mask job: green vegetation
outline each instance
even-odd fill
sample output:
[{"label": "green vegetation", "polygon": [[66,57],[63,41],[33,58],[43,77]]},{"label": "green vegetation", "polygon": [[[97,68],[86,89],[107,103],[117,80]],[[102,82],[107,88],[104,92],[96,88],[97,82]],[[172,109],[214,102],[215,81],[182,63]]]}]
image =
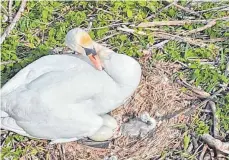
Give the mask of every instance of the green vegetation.
[{"label": "green vegetation", "polygon": [[[228,10],[214,10],[201,13],[199,17],[184,11],[172,5],[166,9],[162,9],[168,5],[166,2],[152,1],[148,2],[144,1],[127,1],[123,2],[119,1],[100,1],[96,2],[72,1],[28,1],[22,16],[13,30],[1,46],[1,60],[3,64],[1,66],[1,84],[3,85],[21,69],[27,65],[40,57],[48,54],[51,49],[64,46],[64,39],[67,32],[72,28],[76,27],[87,28],[89,24],[89,18],[93,17],[92,28],[90,32],[91,37],[96,41],[101,40],[107,36],[114,34],[115,35],[103,41],[111,47],[114,51],[137,57],[142,56],[142,50],[146,50],[151,46],[163,40],[155,36],[155,32],[149,29],[132,27],[135,31],[145,31],[148,35],[144,36],[122,32],[116,29],[122,25],[115,26],[114,24],[123,23],[128,23],[137,25],[142,22],[177,20],[185,20],[191,17],[194,19],[214,19],[229,16]],[[163,49],[158,48],[152,49],[154,59],[161,59],[167,61],[180,61],[189,67],[179,73],[180,78],[187,77],[191,84],[197,86],[208,93],[213,94],[223,86],[229,83],[229,78],[225,76],[226,65],[229,60],[229,21],[222,20],[218,20],[215,25],[202,31],[188,36],[197,39],[201,39],[204,43],[208,44],[207,47],[201,47],[184,42],[180,42],[172,40],[165,44]],[[9,135],[6,139],[2,148],[2,153],[1,157],[13,157],[13,159],[18,159],[26,154],[37,155],[38,152],[43,152],[41,148],[32,146],[20,147],[15,148],[15,141],[22,143],[25,141],[23,137],[16,135]],[[229,93],[222,93],[222,95],[213,98],[217,103],[217,114],[220,118],[220,133],[225,134],[229,129]],[[170,26],[152,27],[163,32],[182,36],[182,31],[189,31],[204,26],[204,24],[198,23],[193,23],[180,26]],[[192,10],[197,11],[201,11],[220,6],[229,5],[229,3],[225,1],[215,3],[211,2],[194,2],[191,4],[187,1],[178,2],[179,5],[186,6],[192,5]],[[207,132],[211,132],[211,121],[205,121],[197,118],[194,123],[195,132],[200,135]],[[186,132],[184,140],[184,152],[179,154],[185,157],[194,158],[189,155],[184,156],[184,153],[187,149],[190,141],[190,136]],[[2,27],[1,28],[1,35],[10,22],[4,20],[4,16],[1,16]],[[14,1],[12,13],[16,13],[20,5],[20,1]],[[207,40],[215,40],[218,38],[225,38],[225,40],[212,43]],[[8,8],[8,1],[2,1],[3,8]],[[5,10],[2,9],[2,14],[8,16]],[[151,15],[155,15],[152,19],[146,20]],[[202,60],[215,63],[204,63]]]}]

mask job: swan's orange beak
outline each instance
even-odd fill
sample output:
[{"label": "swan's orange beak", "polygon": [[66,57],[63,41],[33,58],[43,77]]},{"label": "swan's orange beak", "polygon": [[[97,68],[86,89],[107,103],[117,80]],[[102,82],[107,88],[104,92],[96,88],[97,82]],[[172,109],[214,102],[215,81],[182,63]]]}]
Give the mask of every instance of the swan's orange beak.
[{"label": "swan's orange beak", "polygon": [[103,70],[103,68],[99,57],[96,53],[96,55],[92,54],[89,54],[88,56],[90,60],[92,63],[96,68],[97,69],[101,71]]},{"label": "swan's orange beak", "polygon": [[97,54],[95,49],[94,48],[92,49],[81,47],[84,48],[86,54],[89,58],[92,63],[95,67],[97,69],[101,71],[102,69],[103,71],[103,69],[99,56]]},{"label": "swan's orange beak", "polygon": [[92,46],[93,44],[93,42],[90,36],[85,32],[86,33],[82,33],[80,41],[79,45],[80,44],[84,49],[86,54],[89,58],[92,63],[95,67],[97,69],[101,71],[102,69],[103,71],[103,69],[99,56],[98,56],[94,47],[92,49],[91,47],[89,48],[85,47],[88,46]]}]

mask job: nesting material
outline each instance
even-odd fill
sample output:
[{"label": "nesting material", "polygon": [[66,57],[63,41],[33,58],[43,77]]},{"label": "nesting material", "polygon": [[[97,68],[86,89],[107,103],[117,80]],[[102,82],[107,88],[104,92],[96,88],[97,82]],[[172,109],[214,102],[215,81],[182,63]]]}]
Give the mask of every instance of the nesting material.
[{"label": "nesting material", "polygon": [[[109,143],[108,148],[95,148],[80,144],[78,142],[74,142],[63,144],[65,154],[65,158],[69,160],[74,159],[86,159],[90,160],[107,159],[110,157],[115,157],[120,160],[124,159],[139,160],[139,159],[143,160],[153,158],[159,156],[162,151],[171,147],[179,146],[182,138],[180,131],[173,126],[181,122],[183,123],[189,121],[189,117],[179,113],[177,116],[173,116],[173,118],[160,121],[160,117],[164,117],[168,115],[171,115],[184,108],[191,106],[190,102],[195,100],[195,96],[191,94],[187,94],[182,91],[182,86],[172,81],[172,75],[182,67],[174,63],[162,62],[145,62],[144,58],[139,60],[142,67],[142,79],[138,88],[134,94],[125,104],[114,110],[111,114],[118,122],[118,126],[122,126],[136,122],[136,125],[140,125],[144,131],[144,135],[137,131],[135,137],[121,132],[121,127],[116,132],[113,139],[106,143]],[[142,113],[147,113],[151,117],[157,119],[157,125],[150,128],[150,124],[144,123],[144,115],[142,118]],[[139,119],[143,119],[143,121],[139,121]]]}]

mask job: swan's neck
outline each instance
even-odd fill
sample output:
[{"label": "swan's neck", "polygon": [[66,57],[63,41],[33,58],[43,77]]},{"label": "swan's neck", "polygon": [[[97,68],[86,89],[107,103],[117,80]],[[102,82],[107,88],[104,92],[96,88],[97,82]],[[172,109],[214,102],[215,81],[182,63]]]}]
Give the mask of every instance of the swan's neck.
[{"label": "swan's neck", "polygon": [[106,60],[104,60],[104,64],[105,70],[107,73],[119,86],[124,87],[130,88],[130,92],[133,92],[137,87],[140,81],[141,75],[141,68],[138,62],[132,58],[128,56],[120,54],[114,53],[112,53],[108,56],[110,57]]}]

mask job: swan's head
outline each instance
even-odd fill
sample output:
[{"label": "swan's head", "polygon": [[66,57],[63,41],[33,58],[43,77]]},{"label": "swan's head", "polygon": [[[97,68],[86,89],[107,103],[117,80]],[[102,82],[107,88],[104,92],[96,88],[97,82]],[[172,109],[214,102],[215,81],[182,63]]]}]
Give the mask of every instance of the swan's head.
[{"label": "swan's head", "polygon": [[93,64],[98,70],[102,70],[102,65],[99,57],[97,54],[93,44],[93,41],[87,32],[82,29],[78,28],[75,28],[71,30],[67,33],[65,40],[65,43],[69,48],[78,53],[89,57],[90,60]]}]

